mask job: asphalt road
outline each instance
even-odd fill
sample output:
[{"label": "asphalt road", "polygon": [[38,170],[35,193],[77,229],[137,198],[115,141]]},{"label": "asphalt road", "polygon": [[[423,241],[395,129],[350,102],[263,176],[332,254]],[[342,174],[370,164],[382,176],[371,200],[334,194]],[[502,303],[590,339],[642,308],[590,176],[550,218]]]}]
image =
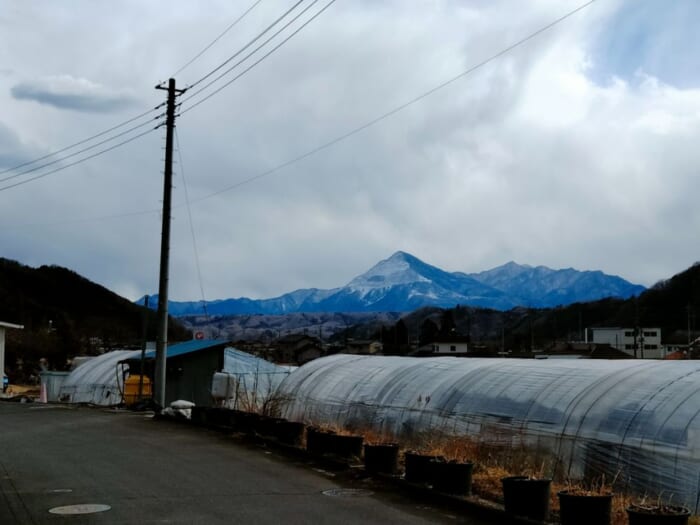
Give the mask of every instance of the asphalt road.
[{"label": "asphalt road", "polygon": [[[484,523],[449,511],[431,507],[389,490],[382,490],[369,480],[351,479],[315,468],[307,462],[256,446],[246,444],[216,432],[153,419],[143,414],[109,410],[0,402],[0,524],[84,523],[273,524],[387,524],[464,523],[479,525]],[[109,511],[78,515],[51,514],[49,509],[84,504],[108,505]],[[339,495],[324,495],[324,491],[348,488],[365,490],[373,493],[351,496],[341,490]],[[77,510],[95,510],[78,506]]]}]

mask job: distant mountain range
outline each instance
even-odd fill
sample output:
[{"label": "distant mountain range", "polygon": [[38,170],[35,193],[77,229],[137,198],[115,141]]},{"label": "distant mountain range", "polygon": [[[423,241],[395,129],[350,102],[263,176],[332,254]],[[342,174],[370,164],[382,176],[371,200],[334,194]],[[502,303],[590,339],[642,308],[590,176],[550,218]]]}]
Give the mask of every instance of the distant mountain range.
[{"label": "distant mountain range", "polygon": [[[505,310],[520,306],[543,308],[595,300],[609,297],[628,298],[644,292],[645,287],[631,283],[617,276],[611,276],[599,271],[579,271],[571,268],[556,270],[541,266],[534,267],[513,262],[479,273],[447,272],[424,262],[407,253],[399,251],[342,287],[331,289],[301,289],[270,299],[237,298],[207,301],[207,313],[212,315],[267,314],[275,315],[306,312],[408,312],[424,306],[453,307],[459,304]],[[169,314],[175,316],[202,315],[202,301],[184,302],[170,301]],[[157,295],[148,300],[153,309],[157,304]],[[144,304],[143,296],[137,303]]]}]

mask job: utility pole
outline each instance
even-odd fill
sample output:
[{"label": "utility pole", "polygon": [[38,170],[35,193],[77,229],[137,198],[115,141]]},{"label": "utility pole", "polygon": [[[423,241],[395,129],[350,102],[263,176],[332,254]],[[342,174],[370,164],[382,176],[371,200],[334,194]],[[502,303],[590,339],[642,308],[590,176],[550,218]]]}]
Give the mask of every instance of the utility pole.
[{"label": "utility pole", "polygon": [[687,335],[688,351],[690,351],[691,339],[691,305],[689,301],[686,308],[687,310]]},{"label": "utility pole", "polygon": [[158,316],[156,342],[156,361],[154,383],[154,389],[155,401],[160,407],[164,407],[165,401],[168,318],[169,253],[170,249],[171,205],[172,181],[173,141],[175,122],[175,98],[185,91],[176,89],[175,79],[169,78],[167,89],[161,85],[156,86],[156,89],[167,90],[166,129],[166,139],[164,177],[161,245],[160,262],[159,287],[157,318]]},{"label": "utility pole", "polygon": [[138,398],[138,402],[141,403],[143,399],[143,387],[144,369],[145,353],[147,344],[148,328],[149,300],[149,295],[144,295],[144,308],[142,322],[142,343],[140,361],[139,383]]}]

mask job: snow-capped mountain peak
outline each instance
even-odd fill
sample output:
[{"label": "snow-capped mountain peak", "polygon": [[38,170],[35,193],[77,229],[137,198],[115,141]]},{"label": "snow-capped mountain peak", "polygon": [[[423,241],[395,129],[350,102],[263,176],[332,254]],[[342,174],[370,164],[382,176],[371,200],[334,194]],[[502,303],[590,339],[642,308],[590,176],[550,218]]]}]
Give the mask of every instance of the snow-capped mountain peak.
[{"label": "snow-capped mountain peak", "polygon": [[354,278],[346,287],[350,289],[365,292],[370,289],[386,288],[394,286],[420,282],[426,283],[431,282],[430,272],[443,272],[437,268],[428,265],[411,255],[404,252],[398,251],[387,259],[381,261],[364,273]]},{"label": "snow-capped mountain peak", "polygon": [[[406,312],[423,306],[452,307],[460,304],[506,310],[517,306],[546,307],[610,297],[626,298],[641,293],[644,287],[630,283],[619,277],[607,275],[599,271],[580,272],[571,268],[556,270],[542,266],[521,265],[512,261],[496,268],[473,274],[447,272],[424,262],[410,254],[400,251],[381,261],[343,287],[328,290],[312,289],[297,290],[272,299],[254,299],[242,298],[211,301],[206,304],[209,314],[227,315],[236,314],[280,314],[302,312]],[[198,315],[203,311],[200,302],[184,303],[169,302],[172,315]]]}]

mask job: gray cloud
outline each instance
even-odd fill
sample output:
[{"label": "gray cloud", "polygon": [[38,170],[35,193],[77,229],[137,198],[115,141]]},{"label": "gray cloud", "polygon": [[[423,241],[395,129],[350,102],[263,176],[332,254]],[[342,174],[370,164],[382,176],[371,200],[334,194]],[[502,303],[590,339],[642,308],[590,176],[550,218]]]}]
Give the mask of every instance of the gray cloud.
[{"label": "gray cloud", "polygon": [[[23,143],[15,132],[7,126],[0,122],[0,169],[7,169],[25,163],[44,154],[37,148]],[[0,178],[6,177],[10,174],[2,174]]]},{"label": "gray cloud", "polygon": [[103,87],[84,79],[77,79],[67,75],[43,78],[28,82],[19,83],[11,88],[11,95],[18,100],[30,100],[57,108],[83,112],[95,112],[102,113],[119,111],[132,105],[133,97],[123,93],[111,92]]},{"label": "gray cloud", "polygon": [[[448,270],[479,271],[508,261],[603,270],[648,285],[684,269],[696,260],[700,210],[693,203],[700,152],[694,144],[700,128],[700,89],[648,75],[600,83],[592,64],[624,2],[598,2],[537,39],[369,129],[270,176],[191,205],[206,297],[271,296],[302,287],[340,286],[399,248]],[[338,2],[278,52],[215,97],[177,119],[183,164],[176,163],[171,262],[172,299],[198,299],[199,290],[182,178],[194,200],[261,173],[378,116],[464,70],[573,8],[577,1],[543,0],[513,13],[511,2],[397,2]],[[156,290],[160,223],[157,213],[102,220],[97,217],[159,208],[162,196],[162,135],[154,133],[123,148],[37,182],[0,194],[0,222],[8,226],[0,236],[4,255],[32,264],[60,263],[131,298]],[[152,86],[176,70],[235,17],[237,9],[223,2],[203,8],[178,0],[175,9],[163,11],[163,2],[128,2],[109,16],[94,2],[77,0],[79,8],[46,1],[41,11],[19,4],[3,38],[12,40],[17,54],[3,61],[25,79],[49,74],[28,86],[53,94],[116,101],[137,93],[141,108],[164,101]],[[12,98],[9,89],[0,89],[4,123],[26,141],[52,151],[134,116],[132,110],[55,112]],[[287,2],[263,2],[248,18],[176,79],[181,87],[211,70],[283,11]],[[655,24],[672,55],[677,24]],[[605,65],[611,76],[622,70],[623,55]],[[1,150],[11,155],[23,142]],[[123,91],[112,92],[102,86],[124,86]],[[76,24],[85,29],[78,35],[70,31]],[[684,31],[694,30],[690,17]],[[69,72],[70,78],[49,76]]]}]

